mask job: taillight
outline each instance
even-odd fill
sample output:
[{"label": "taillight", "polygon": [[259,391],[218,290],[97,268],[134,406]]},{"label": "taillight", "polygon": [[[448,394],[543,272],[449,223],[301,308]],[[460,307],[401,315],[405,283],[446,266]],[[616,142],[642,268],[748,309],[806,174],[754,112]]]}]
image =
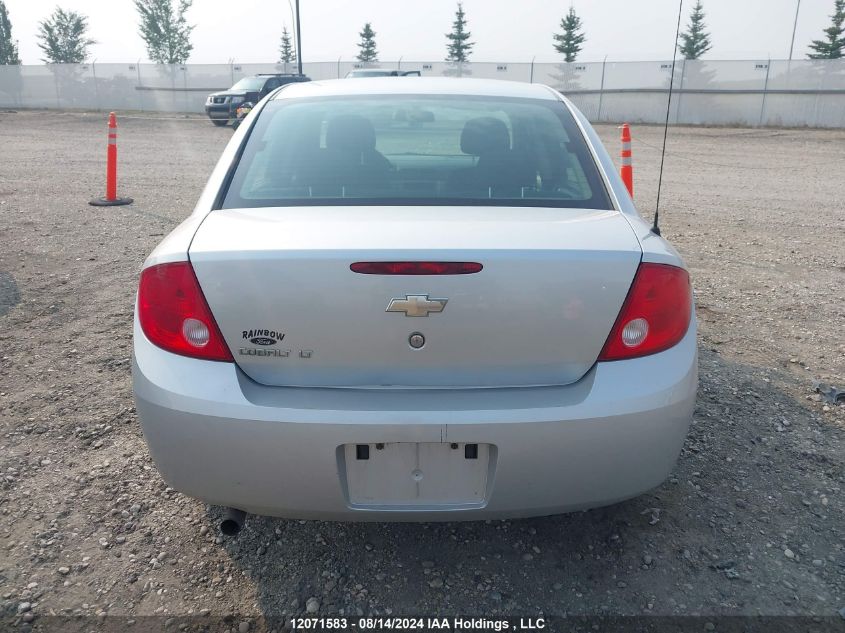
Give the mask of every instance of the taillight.
[{"label": "taillight", "polygon": [[138,311],[141,328],[151,342],[169,352],[200,359],[232,362],[233,358],[223,339],[204,297],[193,270],[189,262],[177,262],[153,266],[142,271],[138,295]]},{"label": "taillight", "polygon": [[687,271],[674,266],[650,263],[641,263],[619,315],[599,357],[599,362],[634,358],[664,351],[680,342],[688,330],[691,314],[691,288]]}]

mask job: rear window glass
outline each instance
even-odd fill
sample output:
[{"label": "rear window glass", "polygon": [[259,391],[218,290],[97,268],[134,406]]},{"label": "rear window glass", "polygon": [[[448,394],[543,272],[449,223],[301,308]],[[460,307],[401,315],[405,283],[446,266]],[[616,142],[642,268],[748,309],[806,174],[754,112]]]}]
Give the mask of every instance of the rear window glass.
[{"label": "rear window glass", "polygon": [[307,205],[443,205],[447,204],[568,207],[612,209],[596,166],[570,112],[558,101],[485,97],[380,95],[273,100],[264,108],[250,134],[223,201],[223,208]]}]

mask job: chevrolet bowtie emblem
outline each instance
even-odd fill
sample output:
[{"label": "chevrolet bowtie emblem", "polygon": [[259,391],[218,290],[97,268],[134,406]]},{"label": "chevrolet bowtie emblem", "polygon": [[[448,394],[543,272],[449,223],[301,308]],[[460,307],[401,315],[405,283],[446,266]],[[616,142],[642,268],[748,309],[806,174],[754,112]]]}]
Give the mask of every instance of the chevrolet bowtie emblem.
[{"label": "chevrolet bowtie emblem", "polygon": [[426,317],[431,313],[438,313],[443,311],[448,299],[429,299],[428,295],[406,295],[405,298],[392,298],[385,312],[401,312],[410,317]]}]

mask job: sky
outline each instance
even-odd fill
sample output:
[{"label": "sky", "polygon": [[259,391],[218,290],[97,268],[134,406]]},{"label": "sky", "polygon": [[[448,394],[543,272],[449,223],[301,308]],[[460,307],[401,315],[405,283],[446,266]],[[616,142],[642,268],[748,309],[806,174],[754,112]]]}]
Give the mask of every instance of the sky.
[{"label": "sky", "polygon": [[[463,0],[464,8],[475,45],[470,61],[506,62],[559,60],[552,46],[552,36],[571,3],[582,20],[587,39],[578,61],[622,61],[671,59],[679,0],[519,0]],[[366,21],[373,23],[380,60],[439,61],[445,57],[445,33],[452,29],[456,0],[301,0],[303,61],[352,60],[357,52],[358,33]],[[218,0],[195,0],[187,15],[194,27],[191,63],[276,62],[282,24],[291,28],[292,18],[288,0],[240,0],[231,3]],[[24,65],[41,63],[42,54],[36,41],[37,25],[58,5],[88,15],[90,36],[99,42],[89,50],[90,59],[99,62],[124,62],[147,61],[145,46],[139,35],[137,14],[132,0],[5,0]],[[797,0],[702,0],[713,47],[704,59],[746,59],[787,58]],[[801,0],[794,58],[805,58],[810,40],[821,38],[833,11],[834,0]],[[695,0],[684,0],[684,24]]]}]

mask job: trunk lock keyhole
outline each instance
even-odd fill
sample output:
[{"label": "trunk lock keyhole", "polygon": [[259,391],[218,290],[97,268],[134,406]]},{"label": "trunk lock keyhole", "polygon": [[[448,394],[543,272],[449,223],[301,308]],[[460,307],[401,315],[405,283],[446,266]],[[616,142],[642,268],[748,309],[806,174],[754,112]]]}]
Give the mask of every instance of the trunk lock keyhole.
[{"label": "trunk lock keyhole", "polygon": [[420,332],[415,332],[410,335],[408,340],[410,346],[414,349],[421,349],[425,344],[425,338]]}]

